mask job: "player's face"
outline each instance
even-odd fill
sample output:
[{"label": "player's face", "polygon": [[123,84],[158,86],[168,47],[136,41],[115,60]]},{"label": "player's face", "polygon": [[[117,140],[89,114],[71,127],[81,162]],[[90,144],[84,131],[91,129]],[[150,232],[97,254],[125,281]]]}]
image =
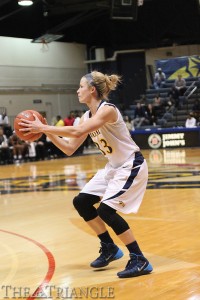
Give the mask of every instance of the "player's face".
[{"label": "player's face", "polygon": [[77,93],[79,100],[80,103],[86,103],[86,105],[89,101],[90,103],[91,95],[91,89],[88,85],[87,81],[85,77],[83,77],[80,82],[80,86],[78,90],[77,89]]}]

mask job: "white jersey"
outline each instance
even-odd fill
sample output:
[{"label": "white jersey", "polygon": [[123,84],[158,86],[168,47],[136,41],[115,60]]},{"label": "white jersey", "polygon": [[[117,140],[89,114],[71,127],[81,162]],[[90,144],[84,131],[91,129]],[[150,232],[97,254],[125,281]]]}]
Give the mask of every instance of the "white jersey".
[{"label": "white jersey", "polygon": [[[120,112],[114,105],[104,101],[100,105],[98,109],[101,109],[105,105],[109,105],[114,106],[117,112],[118,116],[117,121],[113,123],[107,123],[97,130],[89,134],[95,144],[108,160],[112,167],[116,168],[122,165],[136,152],[140,151],[139,147],[136,144],[133,140]],[[84,120],[90,118],[90,111],[87,111],[84,116]]]}]

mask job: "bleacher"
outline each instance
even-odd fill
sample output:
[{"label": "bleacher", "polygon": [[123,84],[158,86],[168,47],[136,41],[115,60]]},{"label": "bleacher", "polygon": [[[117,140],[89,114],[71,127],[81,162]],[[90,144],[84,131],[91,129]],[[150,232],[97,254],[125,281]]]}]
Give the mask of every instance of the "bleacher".
[{"label": "bleacher", "polygon": [[[149,128],[154,127],[152,128],[161,127],[183,127],[185,126],[185,122],[189,113],[192,109],[194,102],[194,100],[198,98],[200,99],[200,77],[190,77],[185,79],[186,81],[187,90],[184,95],[185,96],[180,97],[181,99],[182,105],[175,112],[172,118],[173,119],[168,120],[166,124],[159,124],[159,120],[158,119],[158,124],[155,126],[142,126],[141,125],[142,129]],[[168,93],[174,83],[174,80],[166,80],[165,87],[163,87],[159,89],[155,89],[152,87],[146,90],[145,97],[146,95],[146,104],[151,103],[152,103],[157,94],[159,93],[164,102],[167,98]],[[134,113],[136,105],[137,104],[132,104],[127,108],[123,111],[123,115],[127,115],[128,116],[132,119],[134,118]]]}]

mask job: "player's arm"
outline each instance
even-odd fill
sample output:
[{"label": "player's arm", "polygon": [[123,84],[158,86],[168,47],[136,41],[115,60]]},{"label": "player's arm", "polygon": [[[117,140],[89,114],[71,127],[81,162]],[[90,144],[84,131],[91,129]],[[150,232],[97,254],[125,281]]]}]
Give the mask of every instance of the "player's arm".
[{"label": "player's arm", "polygon": [[19,124],[25,127],[24,129],[20,129],[20,131],[24,131],[25,134],[32,133],[42,132],[47,135],[50,134],[56,135],[58,136],[74,138],[79,138],[86,135],[91,132],[95,131],[100,128],[100,127],[106,123],[112,123],[116,121],[117,119],[117,114],[116,110],[113,106],[109,106],[105,105],[103,108],[99,109],[99,110],[96,114],[79,125],[77,126],[66,126],[60,127],[45,125],[41,122],[39,120],[36,116],[34,121],[30,121],[23,119]]},{"label": "player's arm", "polygon": [[71,156],[80,146],[84,141],[86,139],[87,135],[77,139],[73,138],[68,139],[70,140],[65,140],[65,138],[63,138],[53,135],[47,135],[54,145],[58,148],[64,153],[68,156]]},{"label": "player's arm", "polygon": [[[80,146],[85,140],[87,138],[87,134],[82,136],[79,138],[71,138],[67,140],[56,135],[51,134],[47,134],[48,137],[55,146],[59,148],[62,152],[69,156],[73,154]],[[83,119],[81,119],[79,124],[81,124],[83,121]]]}]

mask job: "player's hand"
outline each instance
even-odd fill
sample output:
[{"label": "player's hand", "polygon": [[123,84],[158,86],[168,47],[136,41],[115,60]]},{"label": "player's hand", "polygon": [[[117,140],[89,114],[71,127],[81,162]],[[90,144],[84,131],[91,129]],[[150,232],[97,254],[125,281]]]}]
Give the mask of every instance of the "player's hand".
[{"label": "player's hand", "polygon": [[[18,130],[24,132],[24,136],[25,136],[31,133],[37,133],[42,132],[42,128],[44,125],[35,114],[32,115],[36,118],[34,119],[36,120],[32,121],[24,119],[21,119],[21,122],[20,120],[19,125],[24,127],[25,128],[21,129]],[[45,120],[46,124],[47,124],[46,118]]]}]

